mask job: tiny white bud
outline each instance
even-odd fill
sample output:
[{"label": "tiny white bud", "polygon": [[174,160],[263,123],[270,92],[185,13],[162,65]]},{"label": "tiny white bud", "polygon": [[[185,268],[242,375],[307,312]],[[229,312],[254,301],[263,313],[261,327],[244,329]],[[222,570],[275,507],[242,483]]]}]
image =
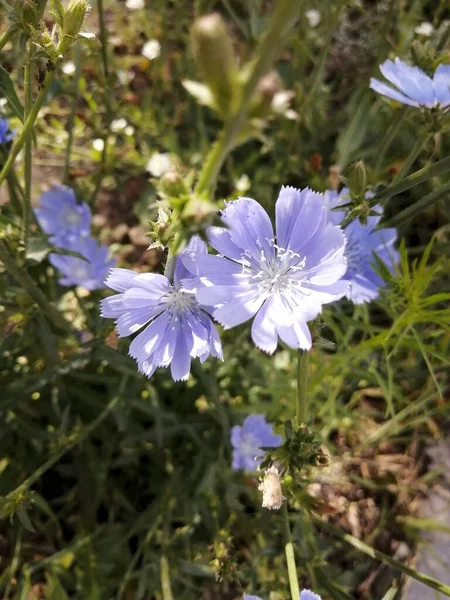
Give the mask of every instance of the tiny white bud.
[{"label": "tiny white bud", "polygon": [[262,506],[271,510],[276,510],[280,509],[285,499],[282,492],[280,476],[278,470],[275,466],[270,466],[264,473],[259,486],[258,489],[263,492],[263,497]]},{"label": "tiny white bud", "polygon": [[112,132],[119,132],[126,129],[127,125],[127,121],[123,118],[119,118],[112,121],[110,127]]},{"label": "tiny white bud", "polygon": [[104,140],[100,138],[94,139],[92,145],[95,150],[99,152],[102,152],[104,148]]},{"label": "tiny white bud", "polygon": [[75,65],[72,61],[67,61],[69,62],[65,62],[62,66],[62,70],[65,74],[70,75],[74,74],[76,70],[76,66]]},{"label": "tiny white bud", "polygon": [[433,33],[433,26],[431,23],[427,22],[422,22],[422,23],[414,29],[415,33],[428,37]]},{"label": "tiny white bud", "polygon": [[145,7],[145,1],[143,0],[126,0],[126,4],[125,2],[126,7],[130,10],[136,10],[141,9]]},{"label": "tiny white bud", "polygon": [[156,152],[151,157],[146,166],[146,170],[154,177],[161,177],[165,173],[170,170],[173,166],[171,159],[169,154]]},{"label": "tiny white bud", "polygon": [[314,9],[312,9],[305,12],[305,15],[309,22],[310,27],[314,28],[320,23],[321,19],[321,17],[320,12]]},{"label": "tiny white bud", "polygon": [[161,45],[159,41],[155,39],[147,41],[144,45],[141,52],[143,56],[147,58],[148,60],[152,60],[156,58],[160,55],[161,49]]}]

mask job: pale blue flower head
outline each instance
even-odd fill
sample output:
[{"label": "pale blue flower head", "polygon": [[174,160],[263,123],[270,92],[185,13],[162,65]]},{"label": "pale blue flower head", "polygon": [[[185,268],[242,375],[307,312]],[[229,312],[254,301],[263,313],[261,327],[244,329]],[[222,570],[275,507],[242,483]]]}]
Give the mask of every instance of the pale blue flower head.
[{"label": "pale blue flower head", "polygon": [[387,60],[380,66],[380,71],[393,87],[375,78],[371,78],[370,87],[378,93],[410,106],[432,108],[438,107],[444,109],[450,106],[450,65],[441,64],[437,68],[432,78],[418,67],[408,65],[396,57],[395,61]]},{"label": "pale blue flower head", "polygon": [[[321,598],[319,595],[315,594],[309,590],[303,590],[300,594],[300,600],[321,600]],[[256,596],[244,594],[243,600],[262,600],[262,599]]]},{"label": "pale blue flower head", "polygon": [[265,454],[261,447],[277,447],[281,445],[283,439],[278,435],[274,435],[272,425],[267,422],[262,414],[256,414],[247,416],[242,426],[234,426],[231,430],[231,442],[233,449],[232,469],[237,470],[243,470],[252,471],[256,470],[261,462],[261,457]]},{"label": "pale blue flower head", "polygon": [[9,123],[7,119],[5,118],[1,118],[0,116],[0,145],[3,144],[9,143],[14,138],[15,132],[10,130],[9,127]]},{"label": "pale blue flower head", "polygon": [[114,259],[109,259],[108,255],[109,251],[107,247],[101,245],[94,239],[90,237],[82,237],[69,242],[65,240],[64,249],[76,252],[82,255],[86,260],[71,255],[51,253],[49,256],[49,261],[59,272],[63,276],[59,279],[59,283],[64,286],[81,286],[89,290],[92,290],[104,288],[104,280],[111,268],[115,263]]},{"label": "pale blue flower head", "polygon": [[[125,337],[142,330],[130,344],[129,353],[138,363],[138,367],[141,372],[150,377],[158,367],[171,367],[171,375],[175,381],[186,380],[189,375],[192,358],[198,357],[202,363],[209,355],[222,358],[222,350],[218,333],[210,317],[196,300],[194,293],[184,290],[184,282],[189,280],[191,276],[178,257],[173,282],[163,275],[152,273],[138,274],[128,269],[112,269],[105,283],[112,289],[120,293],[102,300],[102,316],[115,319],[119,337]],[[188,246],[188,250],[206,254],[206,245],[198,238],[193,238]]]},{"label": "pale blue flower head", "polygon": [[228,204],[220,216],[228,228],[213,227],[208,232],[210,243],[220,254],[216,256],[188,253],[183,259],[185,266],[198,277],[191,284],[197,287],[197,301],[213,307],[212,314],[227,330],[254,317],[251,332],[255,345],[268,353],[274,353],[279,337],[292,348],[310,349],[312,341],[307,322],[317,317],[323,304],[335,301],[344,295],[349,285],[340,279],[346,271],[345,238],[340,228],[328,222],[322,195],[308,189],[300,190],[283,186],[276,204],[276,237],[269,217],[264,209],[253,199],[241,198]]},{"label": "pale blue flower head", "polygon": [[33,210],[43,231],[47,234],[51,236],[51,240],[56,246],[63,247],[68,243],[69,244],[78,238],[89,235],[91,223],[91,215],[89,207],[86,203],[78,204],[73,190],[67,186],[57,185],[43,193],[40,198],[40,207]]},{"label": "pale blue flower head", "polygon": [[[368,216],[367,225],[361,224],[357,219],[351,222],[345,230],[347,241],[345,253],[347,260],[347,270],[343,278],[348,281],[349,285],[346,296],[357,305],[377,298],[379,294],[379,290],[383,285],[383,281],[374,268],[374,253],[393,271],[395,265],[398,261],[398,254],[394,247],[398,235],[394,228],[376,229],[381,219],[382,209],[380,204],[373,208],[381,216]],[[342,192],[330,191],[325,192],[325,202],[328,210],[349,202],[349,188],[343,188]],[[340,224],[345,216],[345,210],[329,211],[329,221],[334,224]]]}]

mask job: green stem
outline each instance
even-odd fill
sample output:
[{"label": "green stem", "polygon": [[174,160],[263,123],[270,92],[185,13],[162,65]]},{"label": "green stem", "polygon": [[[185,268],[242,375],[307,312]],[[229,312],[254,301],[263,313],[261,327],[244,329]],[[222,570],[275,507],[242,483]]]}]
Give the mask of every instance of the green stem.
[{"label": "green stem", "polygon": [[98,173],[94,191],[91,198],[91,205],[95,202],[96,198],[101,187],[102,181],[106,171],[107,153],[108,140],[110,131],[110,126],[112,118],[111,97],[109,89],[109,70],[108,47],[108,35],[104,17],[104,11],[103,0],[97,0],[97,6],[98,10],[102,60],[105,82],[104,98],[106,113],[106,121],[103,138],[104,143],[101,156],[100,168]]},{"label": "green stem", "polygon": [[69,179],[70,157],[73,143],[75,119],[79,96],[80,91],[79,84],[81,72],[81,47],[79,41],[75,46],[75,70],[72,94],[73,96],[71,110],[68,121],[68,138],[65,155],[64,169],[62,181],[67,184]]},{"label": "green stem", "polygon": [[374,559],[386,564],[400,572],[450,597],[450,586],[434,578],[423,573],[410,568],[387,555],[375,549],[353,536],[343,531],[338,527],[324,520],[319,516],[311,513],[314,520],[324,529],[352,546],[358,550]]},{"label": "green stem", "polygon": [[404,162],[394,178],[393,183],[395,183],[402,179],[408,172],[410,168],[414,162],[429,139],[430,133],[427,131],[420,135],[413,146]]},{"label": "green stem", "polygon": [[285,537],[285,551],[291,595],[292,600],[300,600],[300,594],[295,557],[290,528],[288,512],[287,503],[284,503],[283,508],[284,531]]},{"label": "green stem", "polygon": [[[31,195],[32,173],[32,145],[33,129],[32,126],[25,140],[24,155],[24,179],[25,187],[24,192],[23,215],[23,237],[26,249],[29,230],[31,211]],[[28,42],[28,49],[26,54],[24,84],[25,95],[24,112],[24,122],[27,122],[31,112],[33,101],[33,44],[30,39]]]},{"label": "green stem", "polygon": [[37,286],[35,282],[25,269],[18,266],[13,257],[4,243],[0,240],[0,259],[3,263],[5,268],[10,274],[22,287],[40,307],[49,320],[58,328],[70,332],[71,330],[71,324],[65,320],[56,308],[50,304],[45,295]]},{"label": "green stem", "polygon": [[384,158],[387,152],[395,138],[408,112],[408,107],[399,110],[396,115],[393,119],[385,134],[377,148],[377,156],[374,169],[377,173],[381,170]]},{"label": "green stem", "polygon": [[108,415],[110,414],[120,401],[124,393],[128,379],[128,375],[124,375],[120,383],[117,395],[112,398],[98,417],[83,429],[79,435],[74,437],[71,441],[52,456],[21,484],[14,490],[8,494],[8,497],[23,493],[28,489],[46,472],[64,456],[69,450],[86,440],[89,436]]},{"label": "green stem", "polygon": [[0,40],[0,50],[5,46],[8,41],[12,38],[17,30],[17,29],[11,26],[6,29],[6,31],[1,35]]},{"label": "green stem", "polygon": [[15,159],[27,140],[31,133],[39,112],[45,100],[48,91],[55,75],[55,70],[47,72],[44,82],[44,84],[37,97],[30,112],[28,119],[25,121],[24,126],[20,135],[17,139],[13,146],[6,162],[0,174],[0,185],[4,182],[6,178],[13,166]]},{"label": "green stem", "polygon": [[248,78],[242,89],[241,94],[237,108],[225,123],[223,131],[213,146],[210,153],[200,174],[196,189],[197,194],[209,191],[213,189],[220,170],[228,154],[238,143],[238,136],[244,124],[251,99],[261,78],[268,72],[273,62],[280,51],[283,38],[293,26],[297,20],[300,10],[299,3],[291,0],[278,0],[277,4],[271,19],[271,26],[261,41],[255,53],[256,58],[254,62]]},{"label": "green stem", "polygon": [[307,421],[308,415],[307,381],[308,379],[309,352],[304,350],[299,349],[298,352],[297,375],[297,394],[296,415],[298,423],[303,423]]},{"label": "green stem", "polygon": [[173,282],[174,275],[176,264],[177,257],[169,250],[168,253],[165,266],[164,275],[168,278],[170,282]]},{"label": "green stem", "polygon": [[173,600],[172,589],[171,591],[170,575],[169,564],[166,556],[162,554],[161,559],[161,584],[162,588],[163,600]]}]

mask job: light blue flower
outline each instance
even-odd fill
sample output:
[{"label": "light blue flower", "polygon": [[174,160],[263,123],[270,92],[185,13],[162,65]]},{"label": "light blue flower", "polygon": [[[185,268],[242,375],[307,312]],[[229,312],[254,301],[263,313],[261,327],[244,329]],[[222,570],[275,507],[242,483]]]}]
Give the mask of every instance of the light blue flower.
[{"label": "light blue flower", "polygon": [[[197,302],[193,293],[184,289],[183,284],[192,277],[178,258],[173,283],[165,276],[153,273],[138,274],[128,269],[112,269],[105,283],[112,289],[120,293],[102,300],[102,317],[116,319],[117,330],[120,337],[126,337],[144,328],[130,344],[129,354],[137,360],[139,371],[150,377],[158,367],[171,367],[171,374],[175,381],[186,380],[189,375],[192,358],[198,357],[202,363],[210,355],[222,359],[222,350],[218,333],[210,317]],[[193,238],[188,246],[189,251],[206,252],[206,245],[198,238]]]},{"label": "light blue flower", "polygon": [[396,57],[395,61],[387,60],[380,66],[380,71],[384,76],[396,89],[375,78],[371,78],[370,87],[378,93],[411,106],[433,108],[437,107],[444,109],[450,106],[450,65],[441,64],[437,68],[432,78],[419,68],[415,66],[410,66]]},{"label": "light blue flower", "polygon": [[40,198],[40,207],[33,210],[43,231],[50,236],[50,239],[55,246],[64,247],[78,238],[89,235],[91,223],[91,215],[89,207],[86,203],[78,204],[73,190],[67,186],[57,185],[43,193]]},{"label": "light blue flower", "polygon": [[15,131],[10,131],[9,127],[9,123],[7,119],[5,118],[1,118],[0,116],[0,145],[3,144],[9,143],[13,139],[15,135]]},{"label": "light blue flower", "polygon": [[264,456],[264,452],[260,447],[276,447],[280,446],[282,442],[282,438],[278,435],[273,434],[273,429],[271,424],[267,423],[262,414],[257,414],[246,417],[242,426],[234,426],[231,430],[231,442],[233,449],[232,469],[237,470],[255,471],[261,462],[260,457]]},{"label": "light blue flower", "polygon": [[279,336],[290,347],[309,349],[312,342],[307,322],[317,317],[323,304],[335,301],[345,294],[348,284],[340,280],[346,270],[346,261],[344,257],[345,238],[340,228],[328,223],[322,195],[308,189],[300,190],[283,186],[276,204],[276,240],[269,216],[254,199],[241,198],[228,204],[220,216],[228,228],[213,227],[208,232],[210,243],[219,252],[218,256],[188,253],[183,258],[184,265],[198,278],[191,281],[192,289],[197,289],[197,301],[213,307],[212,316],[228,329],[255,317],[251,331],[253,342],[261,349],[269,353],[275,352]]},{"label": "light blue flower", "polygon": [[115,265],[115,260],[108,258],[109,249],[105,246],[102,246],[94,239],[90,237],[80,237],[69,242],[66,240],[64,244],[64,249],[76,252],[82,255],[86,260],[71,255],[51,253],[49,256],[50,263],[59,271],[62,276],[58,283],[64,286],[81,286],[89,290],[99,289],[104,288],[104,280],[111,268]]},{"label": "light blue flower", "polygon": [[[393,271],[395,265],[398,261],[398,254],[394,247],[397,237],[396,229],[390,228],[376,230],[382,216],[368,216],[367,225],[363,225],[356,219],[348,225],[344,232],[347,238],[345,253],[347,260],[347,270],[343,279],[348,281],[349,285],[346,297],[356,304],[361,304],[378,297],[380,288],[384,283],[374,268],[374,253]],[[325,205],[330,209],[349,202],[349,188],[344,188],[339,194],[335,191],[325,191]],[[329,221],[336,225],[340,224],[345,216],[345,211],[329,211]],[[381,215],[382,207],[378,205],[373,209]]]}]

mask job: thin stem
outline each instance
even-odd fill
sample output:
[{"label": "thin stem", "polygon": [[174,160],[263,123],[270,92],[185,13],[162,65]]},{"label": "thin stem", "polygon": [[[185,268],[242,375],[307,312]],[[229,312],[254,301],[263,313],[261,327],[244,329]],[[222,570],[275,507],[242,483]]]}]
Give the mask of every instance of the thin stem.
[{"label": "thin stem", "polygon": [[10,25],[1,36],[0,39],[0,50],[4,47],[9,40],[14,36],[14,33],[18,30]]},{"label": "thin stem", "polygon": [[[25,183],[23,209],[23,237],[26,249],[29,230],[31,211],[31,196],[32,174],[32,139],[33,129],[32,126],[25,140],[24,155],[24,181]],[[28,49],[26,54],[25,65],[24,86],[25,92],[24,115],[24,122],[26,122],[30,115],[33,101],[33,44],[30,39],[28,42]]]},{"label": "thin stem", "polygon": [[25,269],[18,266],[13,257],[4,243],[0,240],[0,259],[3,263],[5,268],[10,274],[22,287],[40,307],[49,320],[57,327],[70,333],[71,329],[71,325],[59,312],[55,307],[50,304],[45,295],[37,286],[35,282]]},{"label": "thin stem", "polygon": [[271,19],[271,26],[261,41],[255,53],[256,58],[248,78],[242,89],[240,98],[236,109],[225,123],[223,131],[213,146],[211,151],[200,174],[196,189],[197,194],[213,190],[219,172],[228,154],[238,143],[238,137],[246,118],[246,114],[249,108],[250,101],[262,76],[267,73],[280,50],[283,38],[296,22],[300,11],[299,3],[291,0],[279,0]]},{"label": "thin stem", "polygon": [[408,108],[403,108],[398,111],[396,116],[392,119],[391,123],[377,148],[377,156],[375,164],[375,171],[380,172],[383,162],[385,156],[396,136],[408,112]]},{"label": "thin stem", "polygon": [[363,553],[390,566],[394,569],[399,571],[404,574],[450,597],[450,586],[428,575],[410,568],[402,563],[366,544],[357,538],[343,531],[338,527],[324,520],[319,516],[311,513],[313,519],[324,529],[352,546]]},{"label": "thin stem", "polygon": [[168,253],[165,266],[164,275],[168,278],[170,282],[174,282],[173,281],[175,270],[177,257],[169,250]]},{"label": "thin stem", "polygon": [[309,352],[304,350],[299,349],[298,352],[297,375],[297,394],[296,415],[298,423],[302,423],[306,422],[308,415],[307,381],[308,379]]},{"label": "thin stem", "polygon": [[425,145],[429,139],[430,134],[427,130],[418,138],[413,146],[404,162],[394,178],[393,183],[397,182],[405,176]]},{"label": "thin stem", "polygon": [[169,565],[166,555],[161,555],[161,584],[162,588],[163,600],[173,600],[172,590],[171,589]]},{"label": "thin stem", "polygon": [[288,570],[288,575],[292,600],[300,600],[300,592],[296,566],[294,549],[291,534],[289,520],[287,504],[284,502],[283,509],[284,532],[285,536],[285,552]]},{"label": "thin stem", "polygon": [[97,5],[99,17],[99,23],[102,61],[105,81],[104,99],[106,112],[106,121],[103,138],[104,143],[101,156],[100,168],[98,173],[94,191],[91,198],[91,204],[94,203],[100,189],[106,169],[108,140],[110,131],[110,124],[112,119],[111,96],[109,89],[109,72],[108,43],[108,35],[104,17],[104,11],[103,0],[97,0]]},{"label": "thin stem", "polygon": [[47,72],[44,82],[44,84],[35,101],[31,110],[28,118],[25,123],[21,133],[14,144],[0,174],[0,185],[4,182],[6,178],[13,166],[15,159],[25,143],[32,130],[40,109],[44,102],[48,91],[55,75],[55,70]]},{"label": "thin stem", "polygon": [[69,179],[70,157],[73,143],[75,119],[80,91],[79,84],[81,72],[81,47],[79,41],[75,45],[75,69],[73,87],[72,93],[73,95],[71,110],[68,121],[68,138],[65,155],[63,178],[62,177],[63,183],[67,184]]}]

